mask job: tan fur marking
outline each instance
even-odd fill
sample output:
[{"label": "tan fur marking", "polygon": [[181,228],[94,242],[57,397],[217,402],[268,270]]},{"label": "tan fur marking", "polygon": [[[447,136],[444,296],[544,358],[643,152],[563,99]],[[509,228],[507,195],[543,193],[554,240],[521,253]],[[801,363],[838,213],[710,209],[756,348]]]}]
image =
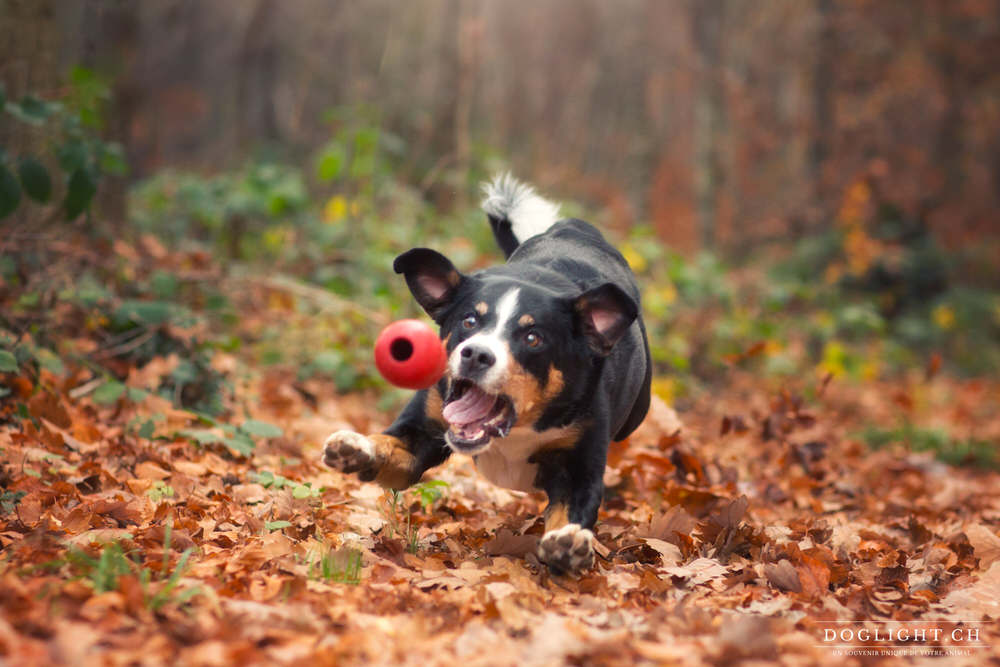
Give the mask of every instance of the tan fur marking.
[{"label": "tan fur marking", "polygon": [[425,405],[425,415],[429,418],[447,427],[447,425],[442,413],[443,407],[443,399],[436,384],[428,390]]},{"label": "tan fur marking", "polygon": [[374,434],[367,437],[375,444],[376,452],[376,463],[378,471],[375,481],[385,488],[401,490],[409,486],[413,468],[415,463],[415,458],[406,448],[405,443],[396,437],[383,434]]},{"label": "tan fur marking", "polygon": [[562,391],[564,384],[562,372],[550,366],[548,380],[543,388],[540,382],[532,374],[527,371],[510,355],[508,379],[504,386],[504,392],[512,398],[518,414],[517,426],[529,426],[534,424],[551,401]]},{"label": "tan fur marking", "polygon": [[478,314],[482,316],[488,312],[488,305],[484,302],[480,302],[476,304],[475,309]]},{"label": "tan fur marking", "polygon": [[568,507],[564,504],[557,502],[550,502],[544,511],[545,529],[546,533],[551,531],[560,529],[569,523],[568,516]]},{"label": "tan fur marking", "polygon": [[460,284],[461,280],[461,276],[458,272],[453,270],[447,276],[448,281],[452,287],[456,287]]},{"label": "tan fur marking", "polygon": [[541,448],[537,451],[550,451],[562,449],[569,449],[576,445],[583,430],[583,426],[575,426],[566,430],[566,434],[562,437],[546,443],[544,447]]},{"label": "tan fur marking", "polygon": [[519,318],[518,323],[521,327],[525,327],[533,325],[535,322],[533,317],[529,314],[524,314]]}]

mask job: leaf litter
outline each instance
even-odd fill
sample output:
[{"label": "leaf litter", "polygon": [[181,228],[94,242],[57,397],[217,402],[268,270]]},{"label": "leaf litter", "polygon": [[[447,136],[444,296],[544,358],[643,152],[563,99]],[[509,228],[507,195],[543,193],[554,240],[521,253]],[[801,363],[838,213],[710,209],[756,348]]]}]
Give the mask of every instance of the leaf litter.
[{"label": "leaf litter", "polygon": [[151,391],[183,361],[173,351],[122,371],[130,390],[99,393],[85,366],[0,375],[10,394],[0,402],[0,661],[10,665],[123,663],[215,665],[265,661],[283,664],[469,664],[502,665],[685,663],[772,659],[794,665],[828,659],[817,630],[823,622],[855,620],[984,621],[982,660],[1000,658],[996,621],[1000,620],[1000,480],[997,472],[945,465],[927,454],[889,448],[870,450],[855,438],[860,424],[890,421],[902,409],[896,397],[919,391],[929,411],[1000,395],[998,384],[936,376],[850,386],[827,381],[775,387],[734,368],[724,389],[687,406],[681,416],[655,397],[649,419],[626,443],[613,445],[609,458],[606,499],[596,531],[600,555],[595,568],[576,577],[553,576],[534,555],[543,530],[541,496],[501,490],[478,476],[470,460],[457,456],[427,476],[439,483],[395,495],[320,465],[320,442],[338,427],[375,432],[392,420],[373,389],[338,394],[333,384],[274,367],[261,369],[220,353],[212,365],[235,382],[220,417],[180,408]]}]

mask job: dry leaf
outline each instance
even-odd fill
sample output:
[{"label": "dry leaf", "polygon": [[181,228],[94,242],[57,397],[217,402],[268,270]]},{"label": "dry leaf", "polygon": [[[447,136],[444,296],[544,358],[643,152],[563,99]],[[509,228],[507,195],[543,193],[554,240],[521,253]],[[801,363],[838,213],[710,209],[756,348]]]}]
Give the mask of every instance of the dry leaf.
[{"label": "dry leaf", "polygon": [[495,538],[484,545],[482,550],[488,555],[523,556],[530,553],[537,553],[539,538],[534,535],[516,535],[506,528],[499,530]]},{"label": "dry leaf", "polygon": [[783,559],[775,563],[764,564],[764,573],[769,583],[778,589],[784,591],[796,592],[797,593],[802,592],[802,586],[798,572],[789,560]]},{"label": "dry leaf", "polygon": [[992,530],[981,524],[972,524],[966,527],[964,531],[974,549],[975,556],[979,559],[979,567],[983,570],[987,570],[1000,559],[1000,538]]}]

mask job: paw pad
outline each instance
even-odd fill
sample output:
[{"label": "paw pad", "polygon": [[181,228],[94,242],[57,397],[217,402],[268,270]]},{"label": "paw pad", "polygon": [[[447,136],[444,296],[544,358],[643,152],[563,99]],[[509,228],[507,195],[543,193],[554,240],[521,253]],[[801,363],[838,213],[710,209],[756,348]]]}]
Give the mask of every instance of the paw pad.
[{"label": "paw pad", "polygon": [[590,530],[583,528],[578,524],[571,523],[559,529],[546,532],[539,543],[538,557],[551,568],[559,572],[571,572],[589,569],[594,564],[593,534]]},{"label": "paw pad", "polygon": [[324,445],[323,461],[328,466],[345,473],[355,473],[369,469],[375,464],[375,445],[369,438],[352,431],[342,430],[334,433],[328,437]]}]

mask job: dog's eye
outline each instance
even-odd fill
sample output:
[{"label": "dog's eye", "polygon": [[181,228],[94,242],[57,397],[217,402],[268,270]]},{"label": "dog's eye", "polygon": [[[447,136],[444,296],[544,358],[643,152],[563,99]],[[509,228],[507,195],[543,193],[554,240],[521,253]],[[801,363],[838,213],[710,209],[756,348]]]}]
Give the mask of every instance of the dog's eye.
[{"label": "dog's eye", "polygon": [[542,342],[542,337],[537,333],[533,331],[529,331],[525,336],[525,342],[529,347],[534,348],[539,346]]},{"label": "dog's eye", "polygon": [[477,325],[478,321],[476,316],[470,314],[463,319],[462,324],[463,328],[468,329],[472,329]]}]

